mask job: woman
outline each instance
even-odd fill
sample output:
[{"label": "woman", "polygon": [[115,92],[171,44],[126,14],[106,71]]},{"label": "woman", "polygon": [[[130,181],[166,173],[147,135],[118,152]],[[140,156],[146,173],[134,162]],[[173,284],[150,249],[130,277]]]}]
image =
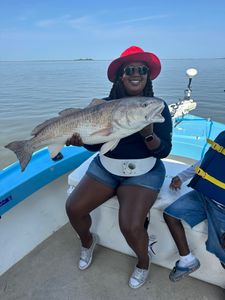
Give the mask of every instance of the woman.
[{"label": "woman", "polygon": [[[160,159],[167,156],[171,149],[172,123],[171,118],[167,104],[165,102],[165,107],[162,113],[165,119],[164,123],[151,124],[140,131],[128,137],[121,139],[119,143],[115,149],[93,159],[85,175],[68,199],[66,205],[66,210],[70,221],[73,227],[79,236],[82,244],[79,267],[82,271],[91,264],[93,251],[98,239],[96,234],[91,234],[90,230],[91,222],[90,212],[116,194],[119,202],[119,224],[121,231],[129,245],[137,255],[138,262],[129,280],[129,286],[132,288],[137,288],[143,285],[146,281],[149,273],[150,259],[148,252],[148,235],[144,225],[147,214],[155,201],[165,178],[165,167]],[[108,68],[108,78],[113,84],[112,88],[109,95],[105,100],[117,99],[130,96],[146,96],[153,97],[152,80],[159,75],[161,68],[160,62],[157,56],[152,53],[144,52],[140,47],[132,46],[125,50],[120,57],[111,62]],[[145,171],[133,174],[114,174],[115,166],[122,163],[131,165],[135,161],[137,172],[140,164],[145,166]],[[67,141],[67,145],[83,145],[80,137],[76,135]],[[100,149],[101,145],[84,145],[88,150],[97,151]]]}]

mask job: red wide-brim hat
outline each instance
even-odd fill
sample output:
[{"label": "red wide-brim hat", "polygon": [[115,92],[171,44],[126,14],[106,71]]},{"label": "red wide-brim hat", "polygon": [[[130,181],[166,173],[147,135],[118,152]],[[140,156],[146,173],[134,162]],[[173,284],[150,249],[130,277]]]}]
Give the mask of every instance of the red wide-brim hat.
[{"label": "red wide-brim hat", "polygon": [[153,80],[158,76],[161,70],[161,64],[159,59],[155,54],[148,52],[144,52],[144,50],[139,47],[135,46],[132,46],[128,48],[120,55],[120,57],[111,62],[111,63],[108,68],[108,77],[111,82],[115,82],[115,81],[117,77],[117,73],[122,65],[136,61],[140,61],[145,63],[149,68],[150,72],[150,79]]}]

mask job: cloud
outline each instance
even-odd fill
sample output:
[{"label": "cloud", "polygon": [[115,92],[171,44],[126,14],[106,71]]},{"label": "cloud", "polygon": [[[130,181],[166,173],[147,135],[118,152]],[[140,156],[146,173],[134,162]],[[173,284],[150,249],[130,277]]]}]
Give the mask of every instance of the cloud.
[{"label": "cloud", "polygon": [[37,26],[39,27],[43,27],[43,28],[47,27],[51,27],[59,22],[56,21],[58,20],[52,19],[47,19],[45,20],[41,20],[36,23]]},{"label": "cloud", "polygon": [[60,27],[65,29],[66,28],[75,29],[79,30],[84,31],[90,30],[91,32],[95,27],[102,26],[98,22],[93,19],[93,17],[86,15],[75,18],[73,18],[69,15],[66,15],[55,18],[47,19],[40,20],[35,23],[36,26],[40,28],[51,28]]},{"label": "cloud", "polygon": [[117,25],[131,25],[135,23],[139,23],[152,20],[163,19],[171,17],[171,15],[167,14],[161,14],[157,15],[145,16],[142,17],[123,20],[118,21],[114,22],[115,21],[105,23],[101,23],[99,20],[99,15],[103,15],[105,16],[109,13],[106,11],[101,11],[96,14],[92,15],[86,15],[74,18],[69,15],[64,15],[59,17],[47,19],[40,20],[35,23],[36,26],[43,28],[48,28],[58,26],[66,27],[70,27],[74,29],[89,30],[94,30],[94,28],[100,28],[109,27]]},{"label": "cloud", "polygon": [[156,15],[144,17],[137,18],[125,20],[115,22],[114,24],[127,24],[141,22],[151,20],[162,19],[170,17],[171,16],[167,14],[164,14],[160,15]]},{"label": "cloud", "polygon": [[73,28],[80,29],[84,29],[84,27],[86,27],[90,28],[91,26],[91,18],[88,16],[83,16],[81,17],[68,20],[67,24],[68,23]]},{"label": "cloud", "polygon": [[46,19],[37,21],[35,24],[37,27],[47,28],[50,27],[53,27],[57,25],[62,25],[66,23],[71,18],[70,15],[64,15],[56,18],[54,18]]}]

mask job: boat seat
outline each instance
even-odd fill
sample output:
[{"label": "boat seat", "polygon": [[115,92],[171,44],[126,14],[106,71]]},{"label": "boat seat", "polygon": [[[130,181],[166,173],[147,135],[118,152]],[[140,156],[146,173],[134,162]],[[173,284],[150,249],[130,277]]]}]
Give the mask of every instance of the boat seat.
[{"label": "boat seat", "polygon": [[[171,203],[175,201],[179,197],[192,189],[183,184],[182,188],[176,192],[169,189],[169,185],[172,177],[176,175],[189,166],[187,164],[170,159],[163,159],[166,169],[166,177],[164,183],[156,201],[151,210],[150,215],[150,223],[148,228],[148,232],[152,249],[155,254],[152,259],[153,263],[169,268],[173,268],[175,261],[179,258],[177,249],[165,223],[162,211]],[[120,231],[118,221],[118,214],[119,204],[116,196],[114,196],[91,213],[92,217],[92,224],[91,231],[96,232],[100,239],[99,243],[104,246],[117,251],[130,255],[135,256],[135,254],[126,242]],[[225,286],[223,279],[224,275],[224,271],[221,266],[217,258],[205,250],[205,242],[207,239],[207,220],[192,228],[187,224],[183,223],[191,250],[201,260],[201,268],[190,275],[194,277],[220,286]],[[94,154],[80,166],[68,176],[69,189],[67,193],[71,193],[74,188],[79,182],[85,173],[91,161],[96,154]]]},{"label": "boat seat", "polygon": [[[184,163],[175,161],[171,159],[163,159],[164,164],[166,168],[166,177],[163,185],[157,199],[152,208],[152,210],[158,210],[162,212],[166,207],[177,199],[182,195],[191,190],[185,183],[183,185],[181,189],[176,191],[169,190],[169,185],[173,176],[174,176],[189,166]],[[92,161],[96,154],[94,154],[82,164],[74,171],[68,176],[68,183],[70,187],[68,193],[70,193],[80,180],[85,174],[88,167],[91,161]],[[119,209],[119,204],[116,196],[114,196],[105,203],[103,205],[113,209]],[[207,233],[207,222],[202,222],[201,224],[197,225],[195,229],[202,232]]]}]

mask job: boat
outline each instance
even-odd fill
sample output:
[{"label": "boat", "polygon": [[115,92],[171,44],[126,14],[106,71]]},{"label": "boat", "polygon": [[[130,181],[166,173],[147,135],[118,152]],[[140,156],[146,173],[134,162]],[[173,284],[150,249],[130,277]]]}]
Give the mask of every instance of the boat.
[{"label": "boat", "polygon": [[[40,244],[47,239],[55,232],[69,222],[64,207],[68,195],[80,180],[93,157],[93,153],[81,147],[68,146],[63,148],[59,155],[54,160],[50,158],[47,148],[42,149],[33,154],[31,161],[28,165],[25,172],[21,173],[18,161],[0,171],[0,247],[1,251],[0,270],[0,276],[5,273]],[[173,146],[170,156],[163,160],[166,167],[166,179],[158,198],[150,214],[149,245],[154,254],[152,263],[171,269],[177,257],[177,251],[168,231],[162,216],[162,209],[175,200],[189,189],[184,184],[179,192],[170,191],[168,187],[172,177],[192,163],[202,158],[208,147],[206,138],[214,139],[218,133],[225,129],[225,124],[213,121],[209,118],[202,118],[189,113],[194,110],[197,104],[191,97],[191,80],[198,72],[194,69],[188,69],[187,74],[189,81],[183,99],[169,106],[173,121]],[[92,212],[93,220],[92,231],[98,233],[100,239],[99,244],[113,250],[133,256],[135,255],[128,246],[120,232],[117,219],[118,205],[114,197]],[[215,256],[206,252],[204,243],[207,237],[207,227],[205,221],[191,230],[185,226],[191,248],[201,261],[201,268],[189,276],[225,288],[224,272]]]}]

